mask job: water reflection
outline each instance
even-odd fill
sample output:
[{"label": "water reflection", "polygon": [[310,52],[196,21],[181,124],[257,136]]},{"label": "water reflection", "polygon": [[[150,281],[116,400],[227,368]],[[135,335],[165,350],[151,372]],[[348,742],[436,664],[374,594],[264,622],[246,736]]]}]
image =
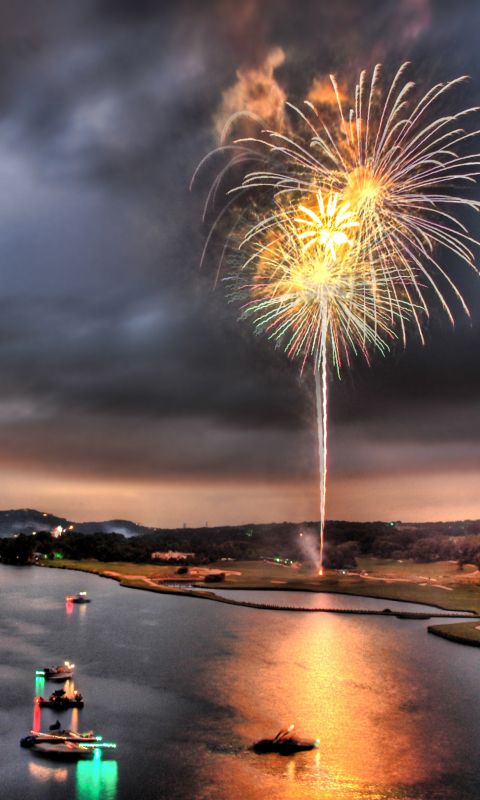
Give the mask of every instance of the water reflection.
[{"label": "water reflection", "polygon": [[[23,573],[0,564],[0,619],[12,617],[6,588],[18,589],[19,580],[28,602],[14,610],[23,627],[16,634],[8,629],[7,649],[1,650],[2,730],[1,798],[28,800],[122,800],[167,798],[176,800],[407,800],[479,800],[480,790],[479,652],[427,635],[427,623],[378,617],[356,617],[263,611],[186,598],[121,589],[117,584],[86,575],[87,589],[96,587],[95,600],[82,620],[76,610],[67,616],[62,599],[71,589],[71,574],[35,569]],[[18,738],[28,732],[36,668],[63,652],[78,663],[78,679],[88,705],[78,717],[80,730],[93,727],[119,746],[117,751],[105,751],[96,761],[68,765],[42,761],[29,751],[19,751]],[[322,737],[318,750],[289,757],[256,755],[249,749],[255,740],[271,735],[294,722],[299,736]],[[32,647],[30,630],[41,624],[49,628],[40,645]],[[56,709],[42,709],[42,730],[47,730],[57,717]],[[41,594],[62,600],[46,615]],[[142,620],[157,620],[162,636],[152,636],[152,628],[142,625]],[[35,692],[47,696],[59,685],[48,681]],[[70,727],[70,710],[58,714],[62,727]]]},{"label": "water reflection", "polygon": [[29,767],[29,774],[41,783],[45,783],[51,780],[58,782],[65,782],[68,776],[68,772],[67,768],[51,767],[47,767],[36,763],[30,760]]},{"label": "water reflection", "polygon": [[117,782],[118,774],[116,761],[103,761],[100,751],[96,751],[95,756],[91,761],[82,761],[78,762],[76,770],[76,800],[115,800],[117,791]]},{"label": "water reflection", "polygon": [[[362,620],[325,615],[321,617],[280,615],[265,618],[262,639],[248,635],[247,615],[239,620],[238,637],[231,652],[215,665],[215,675],[221,677],[215,688],[216,698],[239,709],[241,719],[236,732],[245,743],[275,735],[279,729],[294,723],[298,735],[320,739],[319,750],[287,758],[274,754],[265,756],[249,753],[239,759],[231,759],[222,781],[244,786],[243,793],[251,798],[274,796],[284,780],[290,785],[288,797],[293,799],[343,797],[368,798],[387,797],[395,786],[412,787],[438,781],[441,775],[455,769],[456,756],[451,723],[447,726],[440,710],[430,706],[427,716],[424,708],[429,704],[413,671],[405,638],[398,642],[382,621],[370,621],[366,626]],[[245,784],[247,763],[254,773]],[[262,624],[252,612],[250,623]]]},{"label": "water reflection", "polygon": [[41,709],[39,704],[35,703],[34,704],[32,731],[36,733],[41,732]]},{"label": "water reflection", "polygon": [[[41,728],[41,710],[40,705],[34,702],[32,732],[40,732]],[[45,679],[41,676],[36,676],[35,683],[35,697],[43,696],[45,684]]]},{"label": "water reflection", "polygon": [[70,729],[75,732],[78,732],[79,710],[78,708],[73,708],[71,714],[71,718]]},{"label": "water reflection", "polygon": [[73,611],[74,605],[72,602],[68,602],[67,600],[66,605],[66,612],[67,616],[69,616],[71,615]]}]

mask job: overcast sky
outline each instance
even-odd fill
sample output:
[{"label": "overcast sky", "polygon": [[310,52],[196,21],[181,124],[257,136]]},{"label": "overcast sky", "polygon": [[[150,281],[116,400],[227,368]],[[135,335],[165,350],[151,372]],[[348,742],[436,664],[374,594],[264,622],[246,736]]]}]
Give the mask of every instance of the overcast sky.
[{"label": "overcast sky", "polygon": [[[263,112],[264,98],[299,102],[332,71],[351,89],[360,70],[381,61],[389,75],[406,59],[423,86],[465,74],[472,78],[458,96],[458,107],[480,103],[480,6],[473,0],[222,0],[17,0],[0,2],[0,508],[34,507],[79,521],[123,517],[147,524],[169,526],[318,519],[317,457],[315,411],[312,376],[259,338],[214,284],[214,256],[198,269],[207,229],[201,222],[206,183],[189,190],[190,179],[201,158],[218,143],[219,130],[229,114],[246,107]],[[328,518],[418,520],[480,518],[480,279],[461,265],[448,262],[472,312],[468,322],[457,307],[455,330],[436,308],[427,327],[425,347],[412,336],[405,350],[399,343],[387,357],[374,357],[370,367],[359,357],[341,379],[331,376]],[[472,218],[471,233],[480,238],[480,219]]]}]

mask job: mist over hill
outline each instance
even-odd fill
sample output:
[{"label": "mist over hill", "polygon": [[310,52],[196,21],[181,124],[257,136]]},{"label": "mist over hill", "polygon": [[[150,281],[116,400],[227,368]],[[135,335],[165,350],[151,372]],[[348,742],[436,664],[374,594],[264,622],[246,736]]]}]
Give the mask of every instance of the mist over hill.
[{"label": "mist over hill", "polygon": [[10,536],[22,533],[30,534],[39,530],[52,531],[57,527],[68,528],[72,523],[65,519],[54,515],[27,508],[27,509],[0,511],[0,537]]},{"label": "mist over hill", "polygon": [[90,534],[101,532],[106,533],[119,533],[127,537],[135,535],[148,534],[158,529],[143,526],[127,520],[111,520],[99,522],[89,522],[79,523],[48,513],[26,508],[14,510],[0,511],[0,537],[5,537],[17,535],[21,533],[30,534],[41,531],[51,532],[60,527],[64,530],[73,530],[79,533]]}]

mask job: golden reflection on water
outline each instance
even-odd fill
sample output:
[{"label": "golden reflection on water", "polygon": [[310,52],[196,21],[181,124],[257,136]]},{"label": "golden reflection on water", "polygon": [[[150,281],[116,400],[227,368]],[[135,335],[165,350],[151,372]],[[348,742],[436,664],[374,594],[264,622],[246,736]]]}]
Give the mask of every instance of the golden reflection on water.
[{"label": "golden reflection on water", "polygon": [[31,761],[29,764],[29,772],[38,782],[45,783],[51,780],[58,782],[63,782],[67,780],[68,772],[66,768],[54,768],[41,765]]},{"label": "golden reflection on water", "polygon": [[[237,758],[215,759],[217,774],[223,785],[217,796],[235,798],[235,793],[226,794],[225,784],[237,787],[238,797],[303,800],[338,800],[342,798],[362,798],[410,797],[407,787],[437,779],[453,760],[447,737],[434,714],[417,713],[424,703],[422,684],[412,673],[404,637],[400,642],[377,620],[329,615],[285,614],[258,611],[265,616],[258,636],[259,620],[250,618],[255,635],[249,636],[247,613],[239,625],[232,652],[215,665],[215,701],[235,708],[241,719],[235,730],[241,742]],[[297,735],[320,739],[318,750],[287,757],[255,754],[247,749],[255,740],[272,736],[293,722]]]},{"label": "golden reflection on water", "polygon": [[70,729],[75,732],[78,732],[79,710],[79,709],[75,707],[76,708],[72,708],[71,714],[71,718]]}]

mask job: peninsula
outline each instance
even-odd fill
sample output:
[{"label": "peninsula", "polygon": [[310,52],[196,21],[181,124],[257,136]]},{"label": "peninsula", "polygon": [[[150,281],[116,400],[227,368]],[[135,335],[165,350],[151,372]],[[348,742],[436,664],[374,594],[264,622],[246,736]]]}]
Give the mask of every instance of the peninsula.
[{"label": "peninsula", "polygon": [[[312,564],[284,564],[265,561],[243,561],[215,562],[206,567],[179,568],[173,565],[141,564],[121,562],[101,562],[97,560],[42,559],[37,566],[78,570],[117,580],[122,586],[161,593],[181,594],[216,601],[250,605],[235,600],[235,590],[243,589],[293,591],[324,593],[339,593],[352,596],[352,608],[355,608],[354,597],[359,596],[434,606],[449,616],[457,612],[469,612],[480,617],[480,573],[476,566],[468,564],[460,567],[454,561],[418,564],[371,557],[358,559],[357,570],[329,570],[320,578]],[[480,646],[480,624],[478,618],[462,622],[428,626],[429,632],[459,643]],[[207,575],[216,576],[221,575],[223,579],[219,585],[222,590],[232,590],[231,598],[219,597],[211,584],[204,582]],[[404,616],[415,618],[422,615],[413,613]],[[254,607],[264,607],[260,600]]]}]

